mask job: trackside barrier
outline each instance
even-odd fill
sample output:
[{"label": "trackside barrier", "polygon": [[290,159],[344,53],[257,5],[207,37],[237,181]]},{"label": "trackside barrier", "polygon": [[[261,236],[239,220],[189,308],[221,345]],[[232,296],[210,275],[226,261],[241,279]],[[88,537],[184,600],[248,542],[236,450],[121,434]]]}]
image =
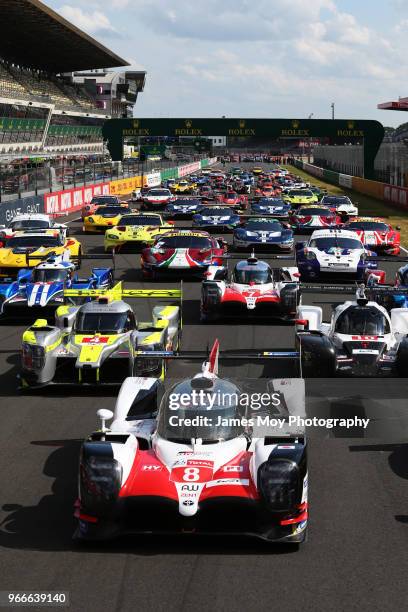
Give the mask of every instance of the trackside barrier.
[{"label": "trackside barrier", "polygon": [[21,214],[28,213],[32,214],[44,212],[44,195],[36,196],[13,200],[9,202],[4,202],[0,204],[0,225],[7,225],[16,215]]},{"label": "trackside barrier", "polygon": [[44,194],[44,212],[52,216],[58,216],[62,214],[68,214],[80,210],[84,205],[89,203],[95,195],[108,195],[110,192],[110,183],[101,183],[99,184],[89,185],[72,189]]},{"label": "trackside barrier", "polygon": [[404,210],[408,210],[408,188],[400,187],[380,182],[338,173],[328,170],[303,162],[299,160],[295,160],[295,166],[314,176],[320,177],[323,180],[332,184],[338,185],[389,203],[398,208]]}]

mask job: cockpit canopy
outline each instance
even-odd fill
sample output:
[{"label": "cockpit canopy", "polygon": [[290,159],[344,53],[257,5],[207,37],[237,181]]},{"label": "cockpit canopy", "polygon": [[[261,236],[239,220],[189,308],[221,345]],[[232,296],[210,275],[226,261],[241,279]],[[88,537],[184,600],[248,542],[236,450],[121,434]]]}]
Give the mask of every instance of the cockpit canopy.
[{"label": "cockpit canopy", "polygon": [[264,262],[251,263],[245,262],[239,262],[235,268],[233,276],[235,283],[247,285],[260,285],[270,283],[272,282],[272,269]]},{"label": "cockpit canopy", "polygon": [[335,332],[347,335],[357,335],[382,336],[390,333],[390,327],[388,319],[379,309],[374,306],[359,306],[355,305],[348,308],[339,315],[335,325]]},{"label": "cockpit canopy", "polygon": [[241,420],[245,413],[245,408],[240,405],[241,390],[229,380],[216,379],[212,381],[204,377],[192,378],[175,385],[164,395],[159,409],[158,434],[167,440],[182,444],[190,444],[192,439],[201,439],[203,443],[213,443],[232,439],[244,434],[245,430]]}]

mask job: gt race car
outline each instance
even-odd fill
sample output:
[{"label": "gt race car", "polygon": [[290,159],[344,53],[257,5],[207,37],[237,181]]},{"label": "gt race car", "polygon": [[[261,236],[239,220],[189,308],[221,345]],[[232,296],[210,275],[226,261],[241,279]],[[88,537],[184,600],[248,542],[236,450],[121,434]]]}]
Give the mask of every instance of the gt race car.
[{"label": "gt race car", "polygon": [[278,219],[289,219],[289,215],[291,208],[290,204],[286,203],[280,198],[262,198],[257,201],[251,201],[251,213],[258,215],[269,215],[274,217]]},{"label": "gt race car", "polygon": [[235,211],[230,208],[215,205],[213,206],[201,208],[197,214],[193,215],[192,226],[195,229],[200,229],[208,231],[216,230],[220,232],[226,232],[231,231],[239,225],[241,221],[240,216]]},{"label": "gt race car", "polygon": [[231,191],[227,191],[227,192],[223,194],[215,195],[215,198],[218,203],[234,208],[238,211],[242,211],[246,209],[248,203],[248,199],[247,195],[240,195],[235,192]]},{"label": "gt race car", "polygon": [[300,233],[305,233],[312,232],[319,228],[336,228],[342,224],[342,219],[325,206],[317,205],[312,205],[308,206],[302,206],[290,213],[290,221],[293,231]]},{"label": "gt race car", "polygon": [[90,203],[82,207],[81,212],[81,217],[83,221],[85,217],[95,214],[95,213],[99,206],[119,206],[126,207],[128,206],[127,202],[121,201],[117,196],[111,195],[102,195],[93,197]]},{"label": "gt race car", "polygon": [[400,227],[397,226],[395,230],[383,218],[357,217],[345,224],[344,228],[354,232],[366,247],[379,254],[390,255],[400,255]]},{"label": "gt race car", "polygon": [[56,223],[49,215],[37,213],[38,214],[19,214],[13,217],[9,224],[0,226],[0,248],[2,242],[4,243],[5,239],[9,238],[17,232],[27,232],[32,230],[36,231],[41,230],[59,230],[64,238],[68,237],[69,230],[67,224]]},{"label": "gt race car", "polygon": [[[59,307],[65,301],[64,294],[64,289],[105,289],[113,286],[114,272],[113,268],[94,268],[88,278],[81,278],[74,273],[76,266],[69,258],[69,252],[65,251],[62,256],[48,257],[34,268],[20,270],[16,280],[4,279],[0,280],[0,315],[27,315],[44,314],[47,310]],[[85,259],[100,259],[106,256],[90,256],[84,256]]]},{"label": "gt race car", "polygon": [[308,189],[290,189],[286,192],[284,192],[282,196],[284,201],[290,204],[294,208],[301,206],[313,204],[318,203],[318,196]]},{"label": "gt race car", "polygon": [[[408,376],[408,312],[406,308],[394,308],[389,315],[384,307],[375,302],[369,301],[363,285],[357,289],[355,299],[336,306],[329,324],[322,321],[322,307],[300,305],[298,311],[296,343],[302,355],[303,373],[305,377],[354,376],[361,377],[394,376]],[[352,287],[342,287],[343,292],[352,292]],[[333,287],[322,291],[334,291],[339,289]],[[310,289],[315,291],[316,287]]]},{"label": "gt race car", "polygon": [[[230,278],[228,278],[228,270],[224,267],[209,268],[207,276],[202,285],[200,312],[201,322],[206,323],[232,317],[245,319],[249,317],[294,319],[296,315],[296,308],[300,298],[298,268],[292,267],[272,269],[267,262],[258,260],[253,253],[247,260],[238,261]],[[275,260],[290,259],[284,256],[275,256]]]},{"label": "gt race car", "polygon": [[186,180],[179,180],[179,181],[171,186],[171,191],[175,194],[190,194],[195,195],[197,190],[197,185]]},{"label": "gt race car", "polygon": [[[276,395],[285,407],[285,417],[278,409],[266,411],[265,416],[280,415],[285,423],[281,430],[270,428],[269,432],[257,425],[257,416],[241,406],[242,387],[218,376],[218,357],[219,345],[217,340],[199,373],[174,384],[161,396],[156,383],[148,378],[126,378],[113,411],[100,410],[101,428],[84,441],[81,449],[79,471],[79,497],[75,504],[75,516],[79,524],[73,538],[87,541],[104,540],[127,534],[190,534],[247,535],[271,542],[298,544],[306,540],[308,512],[307,442],[304,429],[289,427],[289,413],[304,414],[304,381],[289,380],[268,380],[269,393]],[[174,398],[182,395],[186,400],[183,406],[174,408]],[[228,403],[219,400],[211,406],[211,398],[228,396],[233,399]],[[158,409],[157,418],[143,418],[147,406],[153,414]],[[205,399],[198,406],[194,399],[201,390]],[[157,353],[172,358],[183,358],[183,354]],[[257,356],[265,360],[275,358],[266,354]],[[108,428],[105,423],[113,418],[113,424]]]},{"label": "gt race car", "polygon": [[331,280],[336,281],[340,280],[363,281],[374,275],[380,283],[385,283],[385,272],[378,269],[375,253],[368,251],[353,231],[341,230],[315,230],[307,242],[298,242],[295,246],[297,263],[302,281]]},{"label": "gt race car", "polygon": [[164,210],[164,217],[172,219],[192,219],[193,215],[198,213],[203,206],[202,199],[197,197],[186,197],[184,198],[178,197],[171,202],[167,204]]},{"label": "gt race car", "polygon": [[342,213],[348,217],[353,217],[358,215],[358,208],[352,202],[348,196],[342,195],[333,195],[325,194],[320,201],[321,204],[330,208],[334,212],[340,215]]},{"label": "gt race car", "polygon": [[163,208],[173,199],[173,195],[170,189],[158,188],[152,188],[144,195],[142,201],[141,205],[141,209],[145,210],[149,210]]},{"label": "gt race car", "polygon": [[222,265],[222,259],[227,249],[227,245],[223,239],[210,236],[207,232],[186,230],[175,230],[156,239],[152,246],[143,250],[141,257],[141,268],[144,279],[154,280],[161,276],[173,276],[179,279],[190,276],[201,278],[206,274],[209,266]]},{"label": "gt race car", "polygon": [[292,252],[294,241],[292,230],[286,226],[282,225],[277,219],[271,218],[251,217],[239,227],[234,230],[233,237],[233,246],[234,250],[253,248],[271,249],[283,252]]},{"label": "gt race car", "polygon": [[[106,385],[118,385],[129,375],[141,375],[163,377],[165,372],[165,362],[161,359],[137,360],[137,350],[174,350],[178,347],[181,331],[181,290],[125,290],[120,282],[111,289],[64,289],[64,298],[94,298],[94,300],[81,305],[63,305],[56,310],[54,327],[45,319],[39,319],[23,334],[21,371],[20,380],[22,388],[33,388],[56,384],[101,386]],[[152,322],[139,323],[131,307],[122,298],[149,298],[180,299],[180,305],[153,307]]]},{"label": "gt race car", "polygon": [[83,233],[105,233],[106,230],[117,225],[124,215],[130,212],[128,206],[119,206],[103,205],[97,207],[96,211],[92,214],[83,218]]},{"label": "gt race car", "polygon": [[34,267],[43,261],[45,256],[57,255],[63,255],[65,251],[69,252],[71,260],[80,268],[82,256],[82,248],[80,243],[74,238],[65,238],[59,230],[46,230],[32,231],[28,232],[16,232],[9,238],[5,239],[4,245],[0,250],[0,278],[9,277],[16,278],[20,270],[24,268],[29,268]]},{"label": "gt race car", "polygon": [[120,218],[117,226],[109,229],[105,232],[104,243],[104,247],[105,251],[115,250],[116,251],[137,251],[149,245],[153,244],[157,236],[170,230],[173,229],[173,223],[164,221],[162,215],[155,213],[130,213]]}]

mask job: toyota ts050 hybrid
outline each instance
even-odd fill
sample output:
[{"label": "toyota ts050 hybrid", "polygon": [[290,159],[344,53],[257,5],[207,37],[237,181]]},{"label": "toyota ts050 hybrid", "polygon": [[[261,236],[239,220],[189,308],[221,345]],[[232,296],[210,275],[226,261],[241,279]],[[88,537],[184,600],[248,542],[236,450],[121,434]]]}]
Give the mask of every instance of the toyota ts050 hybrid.
[{"label": "toyota ts050 hybrid", "polygon": [[[250,317],[295,319],[296,313],[296,308],[300,300],[298,268],[292,267],[273,269],[264,261],[260,261],[253,255],[246,260],[237,262],[230,279],[226,267],[210,267],[207,274],[207,280],[202,283],[201,305],[200,309],[201,321],[205,323],[220,319],[233,317],[246,319]],[[291,259],[277,255],[275,259]]]},{"label": "toyota ts050 hybrid", "polygon": [[[408,373],[408,308],[393,308],[389,314],[381,304],[369,301],[363,285],[357,289],[355,299],[335,306],[330,323],[325,323],[322,319],[322,308],[318,306],[299,305],[297,316],[297,346],[301,355],[303,377],[316,377],[349,376],[366,377],[398,375],[406,377]],[[323,288],[322,292],[331,292],[338,291],[350,293],[354,288],[334,286]],[[319,287],[310,287],[308,291],[317,291]]]},{"label": "toyota ts050 hybrid", "polygon": [[68,298],[97,298],[80,306],[66,304],[56,310],[55,325],[50,324],[44,319],[39,319],[23,334],[22,351],[21,386],[33,388],[54,384],[73,385],[119,385],[127,375],[144,375],[164,376],[164,361],[152,358],[141,363],[137,358],[137,349],[144,348],[150,350],[178,348],[181,330],[181,307],[177,305],[153,307],[152,322],[139,323],[131,307],[122,298],[181,298],[181,290],[125,290],[120,283],[108,291],[66,289],[63,294]]},{"label": "toyota ts050 hybrid", "polygon": [[[218,377],[218,340],[198,375],[176,383],[166,391],[161,400],[156,381],[149,378],[128,378],[123,384],[114,413],[103,409],[97,412],[103,426],[82,444],[79,471],[79,497],[75,505],[75,513],[78,523],[75,538],[88,541],[109,539],[126,534],[201,534],[246,535],[272,542],[297,544],[305,541],[308,521],[308,493],[307,444],[304,429],[290,429],[288,421],[282,429],[260,427],[258,419],[241,405],[242,390],[235,382]],[[296,379],[268,380],[270,392],[279,400],[282,411],[304,415],[304,388]],[[183,407],[173,406],[176,397],[183,397]],[[198,404],[195,399],[197,393],[201,393],[203,398]],[[113,417],[113,422],[108,430],[105,422]],[[159,399],[157,419],[150,414],[156,412]]]}]

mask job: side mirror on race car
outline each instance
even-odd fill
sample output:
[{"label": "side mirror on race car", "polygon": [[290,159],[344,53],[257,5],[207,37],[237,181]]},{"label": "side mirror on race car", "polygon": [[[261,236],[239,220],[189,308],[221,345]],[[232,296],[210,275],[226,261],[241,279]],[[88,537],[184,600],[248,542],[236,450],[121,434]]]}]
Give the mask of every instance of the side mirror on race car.
[{"label": "side mirror on race car", "polygon": [[105,426],[106,422],[107,421],[112,419],[114,415],[112,411],[107,409],[99,409],[97,412],[97,416],[100,420],[101,422],[101,426],[100,431],[104,433],[108,431],[110,430]]},{"label": "side mirror on race car", "polygon": [[308,331],[309,327],[309,321],[306,319],[296,319],[295,322],[296,325],[305,327],[304,328],[304,331]]}]

